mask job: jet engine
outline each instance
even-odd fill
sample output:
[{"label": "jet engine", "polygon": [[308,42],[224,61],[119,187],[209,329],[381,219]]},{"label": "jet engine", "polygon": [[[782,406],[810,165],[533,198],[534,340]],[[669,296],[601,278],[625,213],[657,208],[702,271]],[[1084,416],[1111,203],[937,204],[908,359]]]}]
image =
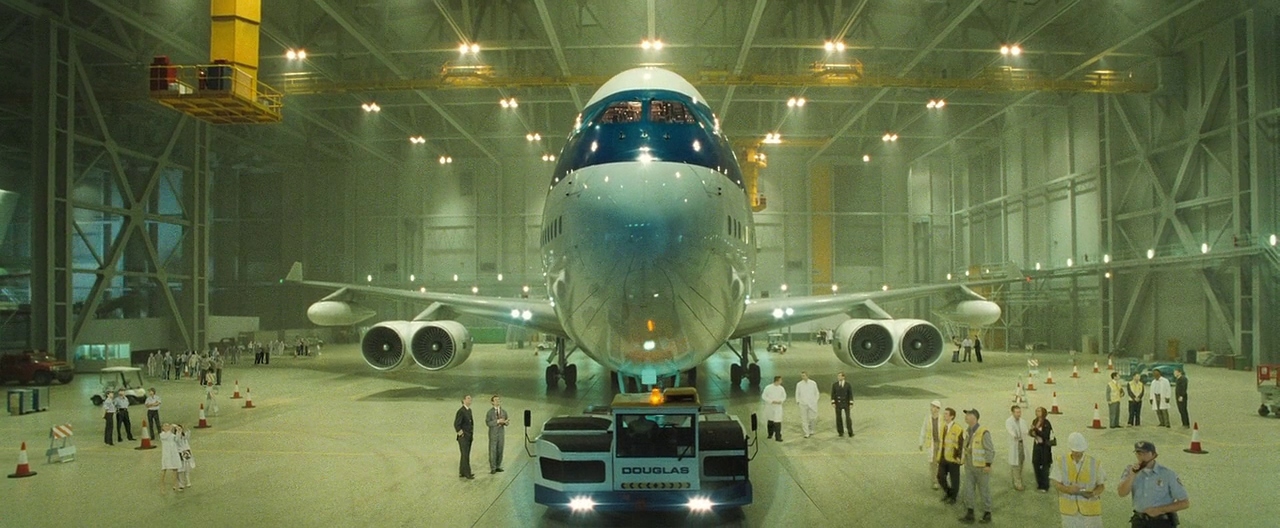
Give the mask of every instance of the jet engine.
[{"label": "jet engine", "polygon": [[307,312],[308,319],[313,323],[320,326],[347,326],[356,324],[376,315],[375,311],[352,302],[323,300],[309,306]]},{"label": "jet engine", "polygon": [[895,364],[899,364],[920,369],[931,367],[941,358],[945,345],[941,332],[932,324],[927,321],[912,319],[896,319],[888,322],[896,339],[895,353],[893,357]]},{"label": "jet engine", "polygon": [[832,347],[838,359],[849,365],[864,368],[876,368],[883,365],[893,357],[895,345],[893,335],[884,324],[893,322],[886,320],[851,319],[839,325],[834,332]]},{"label": "jet engine", "polygon": [[394,370],[408,364],[404,360],[408,351],[415,363],[422,368],[431,371],[441,370],[457,366],[467,359],[473,347],[473,342],[468,330],[457,321],[386,321],[373,326],[366,333],[361,344],[362,356],[371,367],[380,371]]},{"label": "jet engine", "polygon": [[422,368],[432,371],[447,369],[462,364],[469,356],[473,347],[473,342],[468,330],[461,324],[455,321],[436,321],[424,324],[416,329],[412,336],[410,349],[415,362]]},{"label": "jet engine", "polygon": [[395,370],[405,365],[406,336],[410,334],[413,323],[405,321],[385,321],[375,325],[366,332],[361,343],[361,354],[368,365],[376,370],[383,371]]}]

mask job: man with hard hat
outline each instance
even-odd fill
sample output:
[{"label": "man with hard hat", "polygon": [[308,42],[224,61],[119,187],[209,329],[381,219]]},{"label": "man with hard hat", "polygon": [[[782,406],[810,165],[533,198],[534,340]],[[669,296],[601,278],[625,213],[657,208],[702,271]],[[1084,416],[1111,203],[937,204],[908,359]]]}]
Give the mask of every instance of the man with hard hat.
[{"label": "man with hard hat", "polygon": [[1130,520],[1132,528],[1157,528],[1176,527],[1179,523],[1177,512],[1189,508],[1189,497],[1178,476],[1171,470],[1155,462],[1158,455],[1155,446],[1151,442],[1139,441],[1134,446],[1137,463],[1127,467],[1118,486],[1119,497],[1127,497],[1132,493],[1133,514]]},{"label": "man with hard hat", "polygon": [[930,478],[933,482],[932,489],[936,490],[940,487],[937,480],[939,460],[946,429],[946,422],[941,415],[941,402],[934,399],[930,404],[930,412],[924,419],[920,432],[918,444],[918,450],[923,451],[926,444],[930,447]]},{"label": "man with hard hat", "polygon": [[1106,473],[1095,458],[1084,453],[1088,446],[1086,439],[1078,432],[1072,432],[1067,443],[1070,453],[1059,457],[1051,477],[1054,486],[1059,494],[1059,507],[1063,528],[1099,528],[1103,526],[1101,514],[1101,502],[1100,497],[1105,488]]},{"label": "man with hard hat", "polygon": [[989,484],[991,467],[995,453],[992,437],[988,429],[979,423],[980,413],[977,409],[964,410],[967,427],[962,438],[963,451],[963,462],[965,476],[962,485],[963,501],[967,509],[966,515],[960,518],[961,522],[972,523],[975,519],[975,510],[980,504],[985,514],[977,521],[984,524],[992,522],[992,502]]}]

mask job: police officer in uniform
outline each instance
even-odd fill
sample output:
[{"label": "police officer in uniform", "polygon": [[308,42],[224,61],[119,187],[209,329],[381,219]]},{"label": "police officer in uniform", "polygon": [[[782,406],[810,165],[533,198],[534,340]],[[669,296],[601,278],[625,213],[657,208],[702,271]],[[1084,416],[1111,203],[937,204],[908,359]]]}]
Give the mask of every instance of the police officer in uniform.
[{"label": "police officer in uniform", "polygon": [[1133,515],[1130,520],[1132,528],[1163,528],[1174,527],[1179,524],[1177,512],[1190,507],[1188,495],[1179,478],[1173,471],[1155,462],[1158,455],[1155,445],[1150,442],[1140,441],[1134,446],[1137,463],[1126,468],[1118,488],[1119,497],[1126,497],[1132,494]]},{"label": "police officer in uniform", "polygon": [[128,410],[130,404],[128,398],[122,389],[117,394],[114,401],[116,409],[116,433],[118,442],[122,442],[123,438],[121,437],[122,433],[127,433],[128,440],[132,441],[135,440],[132,434],[131,422]]},{"label": "police officer in uniform", "polygon": [[104,414],[105,425],[104,436],[104,442],[108,445],[114,445],[115,439],[114,440],[113,430],[116,418],[115,419],[116,409],[114,395],[109,390],[104,394],[102,406]]},{"label": "police officer in uniform", "polygon": [[838,436],[843,437],[846,423],[850,439],[854,436],[850,412],[850,407],[852,399],[852,390],[850,385],[846,380],[846,375],[842,372],[838,374],[838,380],[833,384],[831,392],[832,404],[836,414],[836,424]]},{"label": "police officer in uniform", "polygon": [[461,478],[474,479],[470,464],[470,454],[474,433],[474,423],[471,409],[472,395],[466,395],[462,400],[462,405],[457,411],[455,415],[454,427],[459,445],[460,451],[460,457],[459,470]]}]

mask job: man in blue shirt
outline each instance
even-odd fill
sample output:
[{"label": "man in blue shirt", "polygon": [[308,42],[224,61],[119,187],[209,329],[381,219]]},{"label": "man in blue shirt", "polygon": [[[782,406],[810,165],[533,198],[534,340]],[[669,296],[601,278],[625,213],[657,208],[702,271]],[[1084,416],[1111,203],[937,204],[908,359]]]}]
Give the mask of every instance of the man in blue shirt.
[{"label": "man in blue shirt", "polygon": [[103,416],[105,421],[104,442],[108,445],[114,445],[115,440],[113,433],[113,428],[115,423],[117,410],[115,404],[114,395],[109,391],[104,393],[102,406],[103,410]]},{"label": "man in blue shirt", "polygon": [[1126,468],[1118,488],[1119,497],[1127,497],[1132,493],[1133,515],[1130,520],[1132,528],[1158,528],[1175,527],[1180,523],[1176,512],[1189,508],[1189,497],[1176,473],[1156,462],[1157,454],[1155,446],[1151,442],[1142,441],[1135,443],[1135,453],[1138,463]]}]

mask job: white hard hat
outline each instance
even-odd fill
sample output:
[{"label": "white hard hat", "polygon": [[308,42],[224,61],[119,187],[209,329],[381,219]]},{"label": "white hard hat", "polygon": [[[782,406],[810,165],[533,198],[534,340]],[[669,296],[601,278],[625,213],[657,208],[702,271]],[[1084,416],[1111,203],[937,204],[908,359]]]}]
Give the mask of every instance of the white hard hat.
[{"label": "white hard hat", "polygon": [[1069,449],[1073,452],[1084,452],[1088,447],[1088,442],[1080,432],[1074,432],[1069,435],[1068,442]]}]

